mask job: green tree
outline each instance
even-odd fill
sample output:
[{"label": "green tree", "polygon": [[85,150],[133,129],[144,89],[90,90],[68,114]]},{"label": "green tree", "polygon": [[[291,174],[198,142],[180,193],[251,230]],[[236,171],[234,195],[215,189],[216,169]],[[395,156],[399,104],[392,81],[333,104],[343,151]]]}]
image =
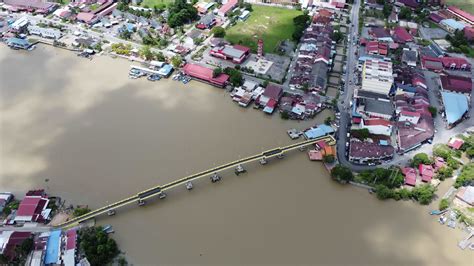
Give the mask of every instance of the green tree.
[{"label": "green tree", "polygon": [[474,185],[474,163],[469,163],[463,167],[459,175],[458,176],[454,185],[457,188],[462,187],[460,186]]},{"label": "green tree", "polygon": [[444,210],[448,208],[449,207],[449,203],[448,199],[442,199],[439,203],[439,210]]},{"label": "green tree", "polygon": [[326,119],[324,121],[324,122],[326,125],[330,125],[332,121],[332,117],[330,116],[326,117]]},{"label": "green tree", "polygon": [[376,193],[377,198],[383,200],[391,198],[393,198],[395,193],[394,192],[394,191],[386,186],[384,185],[380,184],[375,187]]},{"label": "green tree", "polygon": [[195,20],[199,18],[197,10],[192,4],[188,4],[186,0],[175,0],[175,2],[169,5],[169,12],[168,23],[172,28],[178,27]]},{"label": "green tree", "polygon": [[402,6],[398,15],[400,19],[409,20],[413,19],[412,18],[412,12],[410,8]]},{"label": "green tree", "polygon": [[293,40],[297,42],[300,40],[304,33],[304,31],[308,25],[311,18],[311,17],[306,14],[305,14],[297,16],[293,19],[294,27],[294,31],[292,35]]},{"label": "green tree", "polygon": [[149,46],[145,45],[147,46],[143,46],[140,51],[140,55],[147,60],[152,60],[154,59],[154,55]]},{"label": "green tree", "polygon": [[338,31],[334,32],[334,33],[332,37],[332,40],[336,42],[336,43],[340,43],[344,38],[344,34],[342,32]]},{"label": "green tree", "polygon": [[284,111],[280,113],[281,118],[285,120],[288,120],[290,117],[287,111]]},{"label": "green tree", "polygon": [[431,114],[431,115],[434,119],[437,115],[437,108],[433,106],[429,106],[428,109]]},{"label": "green tree", "polygon": [[392,4],[388,3],[384,0],[382,0],[383,7],[383,11],[382,11],[384,16],[387,18],[389,17],[392,12],[393,7]]},{"label": "green tree", "polygon": [[226,34],[226,32],[224,28],[220,26],[217,26],[215,27],[211,30],[211,33],[215,34],[214,35],[214,37],[221,38],[223,38]]},{"label": "green tree", "polygon": [[335,156],[331,154],[327,155],[324,155],[323,157],[323,161],[326,163],[331,163],[335,162]]},{"label": "green tree", "polygon": [[432,164],[432,161],[426,153],[417,153],[413,158],[411,162],[411,166],[413,167],[417,167],[421,164]]},{"label": "green tree", "polygon": [[91,264],[92,265],[107,265],[119,254],[119,250],[115,241],[112,239],[104,232],[102,227],[92,227],[90,228],[84,228],[79,231],[78,236],[79,247],[81,252],[85,253],[86,256]]},{"label": "green tree", "polygon": [[403,189],[400,189],[396,192],[399,194],[400,198],[404,200],[408,200],[411,196],[411,192],[407,189],[405,188],[401,188]]},{"label": "green tree", "polygon": [[433,199],[435,195],[436,188],[429,184],[424,184],[424,185],[416,187],[412,190],[412,194],[413,196],[420,204],[425,205],[429,204]]},{"label": "green tree", "polygon": [[354,177],[352,171],[347,167],[346,167],[339,164],[332,168],[331,171],[331,177],[337,181],[346,183],[352,180],[353,180]]},{"label": "green tree", "polygon": [[155,53],[154,54],[154,58],[155,56],[156,60],[163,62],[166,61],[166,58],[160,50],[159,52]]},{"label": "green tree", "polygon": [[222,68],[218,67],[214,69],[213,72],[213,76],[214,78],[222,74],[223,70],[222,72]]},{"label": "green tree", "polygon": [[370,133],[368,129],[366,128],[362,128],[364,129],[359,129],[351,130],[351,134],[352,136],[361,140],[363,140],[369,137],[370,135]]},{"label": "green tree", "polygon": [[76,208],[75,210],[74,208],[73,215],[74,217],[78,217],[88,213],[91,211],[89,208]]},{"label": "green tree", "polygon": [[452,177],[453,173],[453,169],[451,167],[447,166],[446,168],[446,166],[439,169],[438,170],[436,176],[436,178],[440,179],[442,181],[446,179],[447,178]]},{"label": "green tree", "polygon": [[178,55],[175,55],[177,56],[174,56],[171,58],[171,62],[174,67],[177,68],[183,63],[182,57]]}]

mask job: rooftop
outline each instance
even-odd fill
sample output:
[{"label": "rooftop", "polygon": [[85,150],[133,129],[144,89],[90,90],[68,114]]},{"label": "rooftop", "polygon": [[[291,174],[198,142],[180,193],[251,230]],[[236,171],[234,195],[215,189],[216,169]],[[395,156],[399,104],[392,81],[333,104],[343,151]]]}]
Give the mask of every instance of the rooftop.
[{"label": "rooftop", "polygon": [[351,141],[350,146],[350,152],[349,150],[350,157],[359,158],[369,158],[367,159],[374,158],[374,159],[381,158],[391,156],[394,154],[394,150],[393,146],[387,145],[381,145],[374,143],[365,142],[357,141]]},{"label": "rooftop", "polygon": [[454,123],[461,119],[464,114],[469,111],[468,99],[465,95],[456,93],[443,91],[441,93],[447,121],[450,125]]},{"label": "rooftop", "polygon": [[471,94],[472,90],[472,79],[468,77],[452,75],[447,74],[449,75],[440,75],[441,84],[443,89],[443,90],[447,90],[461,93],[470,94]]}]

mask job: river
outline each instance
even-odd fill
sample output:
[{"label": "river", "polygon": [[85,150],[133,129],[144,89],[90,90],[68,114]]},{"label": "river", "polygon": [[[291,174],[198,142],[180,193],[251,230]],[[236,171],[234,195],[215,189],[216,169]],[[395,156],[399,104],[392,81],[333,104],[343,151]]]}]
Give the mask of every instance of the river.
[{"label": "river", "polygon": [[[239,108],[223,90],[193,81],[186,85],[170,80],[163,80],[153,83],[146,80],[130,80],[126,75],[131,62],[99,56],[90,61],[63,50],[42,46],[31,52],[14,51],[0,45],[1,137],[0,191],[23,193],[29,188],[45,187],[50,194],[60,196],[73,204],[86,204],[94,208],[136,193],[150,186],[161,184],[198,171],[270,148],[291,143],[285,131],[293,127],[303,129],[325,119],[327,112],[312,121],[298,122],[281,120],[277,115],[268,116],[251,108]],[[249,173],[237,177],[232,173],[224,173],[223,182],[212,184],[207,179],[196,183],[193,191],[177,188],[164,200],[158,200],[141,208],[135,207],[117,211],[117,216],[100,219],[99,223],[111,223],[116,231],[114,236],[129,261],[137,265],[151,264],[196,265],[280,264],[359,265],[472,265],[474,253],[460,250],[456,245],[462,234],[439,224],[427,214],[430,207],[423,207],[411,202],[379,201],[365,190],[333,183],[322,164],[308,161],[306,153],[294,152],[285,158],[262,166],[256,163],[248,166]]]}]

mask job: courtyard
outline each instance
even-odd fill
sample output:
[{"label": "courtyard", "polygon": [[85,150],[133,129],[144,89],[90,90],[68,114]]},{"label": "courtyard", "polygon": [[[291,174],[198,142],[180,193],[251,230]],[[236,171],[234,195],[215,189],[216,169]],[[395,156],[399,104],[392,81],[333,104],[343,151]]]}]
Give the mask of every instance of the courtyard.
[{"label": "courtyard", "polygon": [[257,39],[261,39],[265,40],[264,45],[264,52],[269,53],[274,53],[276,48],[280,42],[288,39],[291,40],[294,29],[293,18],[304,13],[301,11],[291,9],[254,5],[251,14],[247,20],[238,22],[235,26],[227,29],[225,38],[229,41],[235,44],[241,44],[251,48],[252,52],[257,52]]}]

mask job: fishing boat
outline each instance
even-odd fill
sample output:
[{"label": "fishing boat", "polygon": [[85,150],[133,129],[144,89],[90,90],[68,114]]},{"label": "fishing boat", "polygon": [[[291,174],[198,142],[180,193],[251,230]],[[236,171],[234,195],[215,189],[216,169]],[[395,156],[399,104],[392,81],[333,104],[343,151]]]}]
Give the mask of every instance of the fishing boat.
[{"label": "fishing boat", "polygon": [[243,166],[239,164],[235,169],[235,174],[238,175],[241,173],[247,172],[246,171],[243,167]]},{"label": "fishing boat", "polygon": [[444,209],[446,210],[434,210],[430,211],[430,215],[440,215],[448,211],[448,209]]},{"label": "fishing boat", "polygon": [[109,210],[107,213],[108,216],[112,216],[115,215],[115,210]]},{"label": "fishing boat", "polygon": [[190,181],[186,183],[186,189],[189,190],[193,189],[193,185],[191,181]]}]

